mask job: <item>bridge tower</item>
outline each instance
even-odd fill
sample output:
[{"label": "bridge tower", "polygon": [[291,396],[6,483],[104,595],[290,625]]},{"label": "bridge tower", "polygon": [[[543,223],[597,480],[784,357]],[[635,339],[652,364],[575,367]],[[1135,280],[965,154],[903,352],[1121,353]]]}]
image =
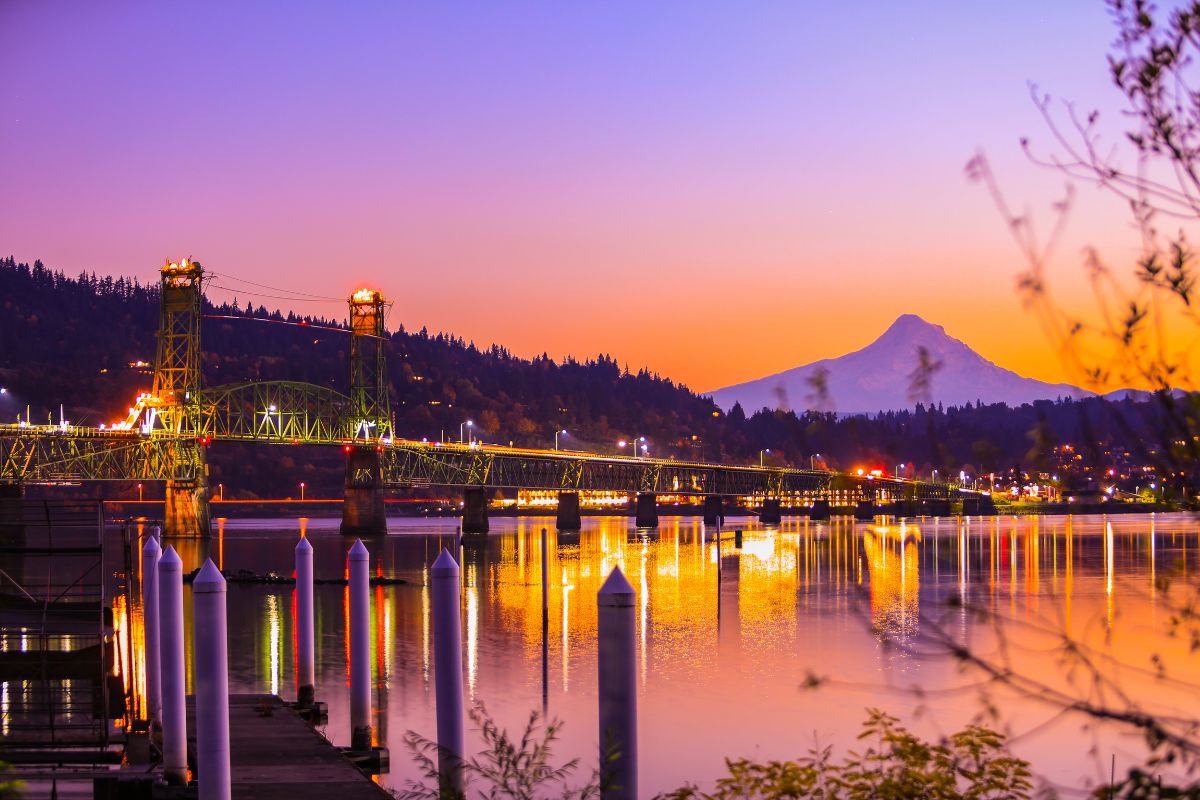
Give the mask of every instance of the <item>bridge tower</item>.
[{"label": "bridge tower", "polygon": [[386,363],[387,338],[384,328],[385,298],[376,290],[363,288],[357,291],[349,298],[349,319],[351,336],[350,361],[350,395],[352,403],[353,444],[348,446],[341,531],[345,535],[382,535],[387,529],[384,502],[384,488],[380,453],[383,443],[390,442],[393,434]]},{"label": "bridge tower", "polygon": [[196,403],[201,380],[201,346],[200,335],[203,269],[199,262],[184,259],[177,263],[167,260],[160,272],[160,315],[155,366],[153,379],[150,423],[152,432],[193,435],[176,448],[177,458],[172,467],[173,477],[167,480],[163,530],[168,536],[207,537],[210,533],[208,469],[201,446],[194,436],[196,429]]}]

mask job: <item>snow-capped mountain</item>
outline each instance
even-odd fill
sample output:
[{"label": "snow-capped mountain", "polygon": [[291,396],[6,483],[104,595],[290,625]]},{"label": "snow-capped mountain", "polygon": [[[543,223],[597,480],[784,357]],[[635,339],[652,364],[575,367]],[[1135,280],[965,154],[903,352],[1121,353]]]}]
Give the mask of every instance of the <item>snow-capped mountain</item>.
[{"label": "snow-capped mountain", "polygon": [[[903,314],[872,344],[840,357],[821,360],[766,377],[710,392],[717,404],[728,411],[737,402],[749,414],[764,407],[802,410],[810,408],[844,413],[873,412],[911,408],[918,402],[960,405],[977,402],[1017,405],[1035,400],[1088,396],[1093,394],[1069,384],[1051,384],[1018,375],[983,358],[964,343],[948,335],[942,326],[934,325],[913,314]],[[925,367],[921,368],[921,347],[927,352]],[[821,372],[825,391],[819,390]]]}]

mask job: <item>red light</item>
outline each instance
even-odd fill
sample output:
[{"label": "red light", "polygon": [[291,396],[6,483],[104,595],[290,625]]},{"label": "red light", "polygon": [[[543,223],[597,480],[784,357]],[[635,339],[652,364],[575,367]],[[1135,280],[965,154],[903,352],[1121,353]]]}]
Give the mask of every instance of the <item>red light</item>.
[{"label": "red light", "polygon": [[352,449],[353,448],[349,445],[345,445],[343,449],[345,453],[350,453]]},{"label": "red light", "polygon": [[382,453],[383,449],[382,445],[377,445],[376,450],[377,452]]},{"label": "red light", "polygon": [[299,443],[297,438],[293,438],[292,442],[294,445]]}]

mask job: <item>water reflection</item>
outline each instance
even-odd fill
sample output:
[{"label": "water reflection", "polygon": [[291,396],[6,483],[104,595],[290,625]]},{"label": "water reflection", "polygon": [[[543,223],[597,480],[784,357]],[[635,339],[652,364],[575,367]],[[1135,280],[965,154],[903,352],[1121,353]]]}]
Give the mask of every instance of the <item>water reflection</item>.
[{"label": "water reflection", "polygon": [[[1151,625],[1162,572],[1196,571],[1198,530],[1192,517],[926,519],[921,524],[788,521],[775,529],[736,519],[719,537],[696,519],[665,519],[659,532],[632,531],[622,518],[593,519],[577,534],[557,534],[547,519],[497,520],[488,541],[463,547],[464,681],[471,699],[483,701],[501,721],[513,727],[542,704],[566,722],[560,753],[592,761],[595,744],[595,594],[612,567],[621,566],[635,587],[644,784],[647,793],[717,776],[725,756],[788,757],[808,750],[815,729],[823,742],[850,742],[869,704],[903,714],[919,705],[916,698],[893,689],[915,683],[928,690],[951,687],[967,680],[954,663],[896,648],[934,629],[981,647],[996,647],[987,626],[951,600],[963,597],[1014,622],[1007,635],[1027,668],[1069,683],[1045,630],[1066,631],[1105,653],[1144,662],[1153,652],[1174,658],[1176,679],[1198,678],[1183,645]],[[373,574],[405,579],[405,585],[374,587],[372,621],[377,743],[393,746],[393,772],[382,780],[396,787],[415,774],[399,744],[403,730],[434,733],[429,566],[443,546],[454,548],[454,522],[394,521],[394,535],[370,544]],[[291,586],[233,583],[229,589],[231,691],[296,694],[295,597]],[[188,572],[215,552],[228,571],[291,574],[294,539],[303,533],[313,545],[317,581],[344,577],[349,542],[337,534],[335,520],[220,521],[214,540],[174,542]],[[348,739],[348,593],[344,586],[319,582],[316,592],[317,697],[330,705],[328,736],[339,744]],[[1087,756],[1077,738],[1061,734],[1079,724],[1065,719],[1020,743],[1040,772],[1074,783]],[[138,697],[145,684],[140,655],[141,608],[116,608],[118,637],[128,637],[134,657],[126,679]],[[979,709],[972,699],[954,694],[955,700],[922,700],[937,731],[963,723]],[[1045,709],[1015,699],[1004,708],[1015,729],[1032,728],[1049,716]],[[549,546],[549,617],[542,623],[540,538],[546,527]],[[798,689],[810,671],[854,687],[877,686],[877,691],[834,686],[815,693]],[[1166,690],[1154,689],[1151,705],[1184,702]],[[0,686],[0,706],[11,703],[8,684]],[[1134,757],[1127,741],[1119,752]]]}]

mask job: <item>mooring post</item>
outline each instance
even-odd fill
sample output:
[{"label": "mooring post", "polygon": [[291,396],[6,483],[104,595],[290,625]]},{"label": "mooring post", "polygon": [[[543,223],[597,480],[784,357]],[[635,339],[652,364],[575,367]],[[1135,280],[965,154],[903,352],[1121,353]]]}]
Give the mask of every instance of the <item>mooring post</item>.
[{"label": "mooring post", "polygon": [[306,537],[301,537],[295,549],[296,591],[297,604],[296,621],[296,632],[298,667],[298,688],[297,702],[302,705],[311,705],[315,698],[315,634],[314,611],[314,576],[313,549]]},{"label": "mooring post", "polygon": [[142,550],[141,581],[141,596],[144,624],[144,658],[146,677],[146,717],[152,729],[161,725],[161,707],[162,701],[160,655],[158,571],[158,564],[162,553],[159,543],[151,532]]},{"label": "mooring post", "polygon": [[351,750],[358,752],[365,752],[371,750],[371,687],[369,553],[361,540],[357,540],[349,552],[350,634],[350,660],[351,696],[350,711],[351,733]]},{"label": "mooring post", "polygon": [[461,642],[460,595],[461,587],[459,566],[447,550],[443,549],[431,568],[433,604],[434,642],[439,783],[442,790],[452,789],[455,795],[460,795],[464,788],[462,765],[464,750],[464,711]]},{"label": "mooring post", "polygon": [[635,600],[634,590],[619,568],[615,567],[598,593],[598,644],[597,649],[601,782],[601,795],[606,800],[634,800],[637,796],[637,748]]},{"label": "mooring post", "polygon": [[195,696],[197,742],[198,800],[230,800],[231,794],[227,622],[226,581],[212,560],[208,558],[192,584],[195,628]]},{"label": "mooring post", "polygon": [[163,735],[163,770],[166,781],[172,785],[187,785],[187,738],[186,734],[184,628],[182,572],[182,563],[173,546],[168,546],[159,558],[158,572],[161,688],[161,712]]},{"label": "mooring post", "polygon": [[546,528],[542,528],[540,542],[541,552],[542,616],[543,630],[548,626],[549,605],[548,604],[549,582],[549,566],[547,532]]}]

